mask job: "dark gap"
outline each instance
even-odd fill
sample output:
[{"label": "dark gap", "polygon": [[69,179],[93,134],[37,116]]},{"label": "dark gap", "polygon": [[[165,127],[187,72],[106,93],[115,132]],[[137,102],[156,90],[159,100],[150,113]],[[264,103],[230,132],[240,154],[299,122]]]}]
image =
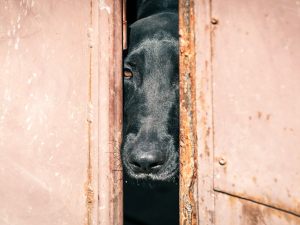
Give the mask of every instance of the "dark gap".
[{"label": "dark gap", "polygon": [[[124,172],[124,177],[123,181],[124,189],[124,225],[179,225],[179,172],[166,181],[154,181],[148,177],[140,179],[136,179]],[[141,55],[132,64],[126,63],[126,75],[124,72],[124,121],[122,151],[122,156],[124,171],[128,170],[124,164],[124,160],[130,161],[131,154],[127,152],[125,157],[124,143],[129,137],[128,133],[132,134],[133,139],[137,137],[141,129],[142,125],[141,119],[146,115],[152,112],[146,106],[140,107],[142,103],[147,101],[147,95],[143,92],[144,78],[140,74],[146,74],[150,70],[142,67],[146,57]],[[128,49],[124,50],[124,60],[130,52],[130,48],[136,43],[131,43],[130,34],[130,26],[137,21],[138,14],[137,9],[146,8],[147,10],[142,9],[139,16],[144,18],[160,12],[177,12],[177,0],[127,0],[127,4],[126,8],[127,14],[127,43]],[[172,106],[168,112],[162,111],[160,113],[168,113],[168,124],[166,127],[167,132],[174,132],[176,137],[173,140],[176,152],[179,152],[178,136],[179,134],[179,121],[178,108],[179,110],[178,88],[176,91],[177,95]],[[168,138],[161,139],[162,135],[146,135],[142,138],[143,143],[139,145],[136,140],[129,149],[133,152],[135,149],[145,147],[146,152],[153,151],[147,145],[146,140],[152,143],[155,142],[156,138],[161,138],[159,143],[158,148],[167,149],[170,143]],[[172,82],[171,89],[178,85],[178,62],[168,71],[175,74],[169,82]],[[142,162],[131,161],[132,166],[139,171],[146,166]],[[154,170],[158,170],[161,161],[157,162],[153,161],[147,165]],[[170,58],[170,61],[174,62],[174,55],[164,54],[163,58]],[[154,21],[151,26],[160,26],[159,21]],[[174,37],[178,39],[178,27],[176,27],[177,33]],[[135,97],[129,96],[126,92],[131,92]],[[133,86],[125,82],[136,82]],[[161,160],[165,159],[168,156],[162,155]],[[126,105],[130,101],[134,105]],[[152,64],[148,60],[147,64]],[[176,162],[178,168],[178,158]],[[138,89],[138,93],[134,92]],[[173,120],[177,117],[177,121]]]}]

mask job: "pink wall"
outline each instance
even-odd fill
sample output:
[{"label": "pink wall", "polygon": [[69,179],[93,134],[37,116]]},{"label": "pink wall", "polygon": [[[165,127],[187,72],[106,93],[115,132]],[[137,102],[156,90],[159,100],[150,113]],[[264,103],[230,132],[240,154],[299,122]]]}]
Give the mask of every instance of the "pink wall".
[{"label": "pink wall", "polygon": [[[121,1],[33,1],[15,1],[2,1],[0,5],[0,154],[0,225],[22,225],[47,224],[52,225],[99,224],[121,224],[122,213],[121,174],[118,152],[120,140],[121,114],[121,54],[122,50],[121,33]],[[104,162],[107,169],[105,174],[97,167]],[[113,206],[110,201],[116,202]]]}]

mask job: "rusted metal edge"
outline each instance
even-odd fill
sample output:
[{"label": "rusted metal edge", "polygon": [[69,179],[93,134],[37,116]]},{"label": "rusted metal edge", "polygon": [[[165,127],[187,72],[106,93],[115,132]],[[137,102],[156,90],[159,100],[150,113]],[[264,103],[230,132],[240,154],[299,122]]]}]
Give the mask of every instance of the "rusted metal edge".
[{"label": "rusted metal edge", "polygon": [[300,214],[291,210],[280,208],[280,207],[275,205],[271,205],[262,201],[260,200],[262,199],[256,199],[251,196],[252,197],[246,197],[248,196],[244,195],[241,193],[235,194],[237,193],[232,193],[220,190],[215,188],[214,191],[219,193],[223,194],[236,198],[244,200],[250,202],[254,203],[267,207],[271,209],[274,209],[282,212],[288,214],[298,217],[300,217]]},{"label": "rusted metal edge", "polygon": [[98,100],[99,132],[98,136],[99,142],[98,146],[99,150],[99,167],[98,171],[99,185],[98,224],[103,225],[123,225],[123,202],[122,179],[122,169],[120,157],[120,148],[122,133],[122,0],[98,0],[98,19],[99,23],[98,28],[98,40],[99,48],[98,50],[99,92]]},{"label": "rusted metal edge", "polygon": [[194,31],[194,0],[179,0],[179,43],[180,47],[179,56],[179,64],[180,70],[179,74],[180,110],[180,192],[179,196],[180,220],[180,225],[194,225],[198,224],[197,201],[197,146],[196,127],[197,127],[195,102],[196,98],[195,93],[195,54]]},{"label": "rusted metal edge", "polygon": [[213,88],[212,81],[213,83],[212,68],[212,41],[211,37],[212,35],[211,12],[211,0],[203,0],[195,2],[195,43],[197,43],[195,47],[196,54],[195,59],[196,62],[195,67],[197,76],[196,77],[196,96],[197,118],[197,134],[198,140],[197,144],[198,152],[198,202],[199,224],[202,225],[214,225],[215,199],[213,184],[213,178],[214,152],[213,137],[214,133],[213,128]]},{"label": "rusted metal edge", "polygon": [[120,149],[122,138],[122,128],[123,108],[122,104],[123,100],[122,77],[122,69],[123,31],[123,11],[124,7],[123,4],[124,2],[120,0],[113,0],[113,38],[113,43],[111,55],[112,56],[111,61],[112,63],[110,69],[110,79],[109,83],[110,89],[110,105],[109,110],[110,118],[109,116],[110,132],[110,169],[113,173],[111,186],[112,190],[112,203],[111,207],[112,225],[123,225],[123,175],[120,151]]},{"label": "rusted metal edge", "polygon": [[92,67],[93,61],[93,52],[91,42],[92,44],[92,34],[91,30],[93,26],[93,0],[90,0],[90,14],[89,29],[87,32],[88,40],[89,42],[87,47],[89,47],[89,67],[88,90],[88,101],[87,112],[88,134],[88,141],[87,164],[87,180],[85,184],[86,206],[86,224],[88,225],[92,225],[93,223],[93,216],[92,218],[94,204],[95,200],[94,198],[93,175],[93,123],[92,125],[93,119],[92,120],[93,114],[93,99],[92,95],[93,91],[92,85],[93,79],[93,72],[94,72]]}]

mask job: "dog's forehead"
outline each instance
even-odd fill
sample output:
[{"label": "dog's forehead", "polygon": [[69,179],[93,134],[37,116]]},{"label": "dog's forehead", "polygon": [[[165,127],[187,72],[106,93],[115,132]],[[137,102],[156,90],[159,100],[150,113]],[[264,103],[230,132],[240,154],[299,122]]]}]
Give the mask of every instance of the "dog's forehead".
[{"label": "dog's forehead", "polygon": [[171,53],[177,54],[178,50],[178,42],[179,41],[174,38],[167,35],[164,35],[164,37],[160,36],[159,35],[154,37],[150,39],[145,39],[141,42],[136,45],[131,47],[130,54],[129,52],[128,58],[130,58],[136,55],[139,55],[147,53],[155,53],[159,54],[164,53],[167,51],[170,53],[173,52]]},{"label": "dog's forehead", "polygon": [[158,12],[168,11],[172,11],[177,12],[178,8],[178,1],[172,0],[155,1],[151,0],[137,0],[137,15],[138,19],[141,19],[146,17],[150,15],[156,14]]},{"label": "dog's forehead", "polygon": [[136,44],[135,45],[141,42],[146,38],[150,39],[155,37],[156,36],[160,36],[165,37],[163,36],[167,35],[176,39],[178,39],[178,15],[174,13],[163,13],[159,14],[156,14],[142,19],[136,22],[130,26],[130,33],[129,46],[131,42]]}]

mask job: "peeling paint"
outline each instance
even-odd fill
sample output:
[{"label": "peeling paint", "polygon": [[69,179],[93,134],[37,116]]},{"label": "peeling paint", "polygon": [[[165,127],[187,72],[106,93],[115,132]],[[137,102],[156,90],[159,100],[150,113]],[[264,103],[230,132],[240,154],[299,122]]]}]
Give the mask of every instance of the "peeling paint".
[{"label": "peeling paint", "polygon": [[194,225],[198,224],[196,199],[197,197],[197,153],[196,142],[197,144],[195,128],[196,130],[195,101],[195,66],[194,32],[193,1],[187,0],[183,0],[179,2],[179,23],[180,27],[179,31],[180,39],[179,41],[180,45],[180,93],[180,204],[180,225]]},{"label": "peeling paint", "polygon": [[106,11],[108,14],[111,14],[111,8],[107,5],[105,1],[107,0],[99,0],[99,9],[102,10]]}]

